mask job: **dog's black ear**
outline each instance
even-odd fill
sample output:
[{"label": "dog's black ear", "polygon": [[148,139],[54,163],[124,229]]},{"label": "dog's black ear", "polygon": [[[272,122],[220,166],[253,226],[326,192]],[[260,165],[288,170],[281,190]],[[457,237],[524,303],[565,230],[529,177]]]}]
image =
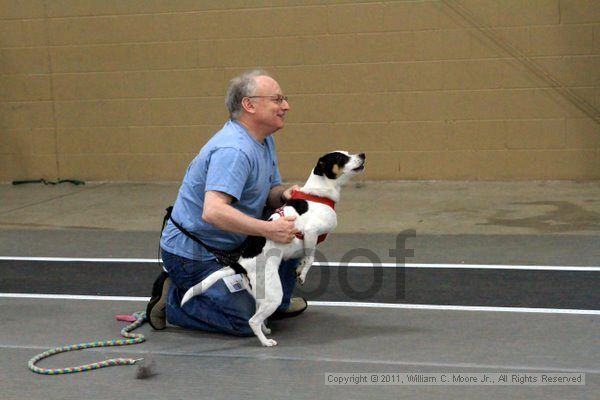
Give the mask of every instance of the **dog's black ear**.
[{"label": "dog's black ear", "polygon": [[324,176],[331,180],[337,179],[339,173],[341,168],[345,165],[350,158],[346,155],[342,153],[338,152],[331,152],[321,157],[318,162],[313,172],[315,175]]},{"label": "dog's black ear", "polygon": [[321,157],[318,162],[313,171],[314,174],[319,176],[323,176],[325,172],[326,164],[326,160],[325,162],[324,157]]}]

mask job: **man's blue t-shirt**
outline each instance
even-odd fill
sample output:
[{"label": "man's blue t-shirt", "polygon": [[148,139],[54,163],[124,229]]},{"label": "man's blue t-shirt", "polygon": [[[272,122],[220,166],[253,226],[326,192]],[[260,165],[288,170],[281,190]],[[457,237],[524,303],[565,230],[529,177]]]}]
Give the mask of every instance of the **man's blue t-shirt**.
[{"label": "man's blue t-shirt", "polygon": [[[232,250],[242,243],[246,235],[224,231],[202,220],[205,191],[217,191],[225,193],[233,197],[232,206],[250,217],[261,218],[270,189],[281,184],[273,138],[269,135],[262,144],[252,137],[242,125],[234,120],[229,120],[206,144],[188,167],[173,208],[172,218],[187,230],[192,233],[209,246],[224,250]],[[214,259],[214,256],[181,232],[169,220],[162,234],[160,247],[169,252],[190,259],[203,261]]]}]

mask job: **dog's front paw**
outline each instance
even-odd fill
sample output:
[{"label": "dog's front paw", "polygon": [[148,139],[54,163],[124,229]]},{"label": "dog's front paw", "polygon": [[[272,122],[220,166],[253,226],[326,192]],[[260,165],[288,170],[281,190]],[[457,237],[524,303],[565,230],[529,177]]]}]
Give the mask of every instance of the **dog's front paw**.
[{"label": "dog's front paw", "polygon": [[308,270],[310,267],[312,263],[309,259],[305,258],[301,260],[296,268],[296,279],[299,284],[302,285],[304,284]]},{"label": "dog's front paw", "polygon": [[303,285],[305,282],[308,270],[304,269],[297,277],[297,280],[300,285]]},{"label": "dog's front paw", "polygon": [[[301,271],[297,270],[296,273],[296,280],[299,285],[303,285],[305,281],[305,274]],[[302,276],[304,275],[304,277]]]}]

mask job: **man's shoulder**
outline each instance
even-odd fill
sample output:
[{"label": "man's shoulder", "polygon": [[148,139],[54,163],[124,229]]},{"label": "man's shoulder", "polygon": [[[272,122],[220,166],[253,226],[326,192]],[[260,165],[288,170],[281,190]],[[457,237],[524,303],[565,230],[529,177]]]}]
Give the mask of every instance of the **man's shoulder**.
[{"label": "man's shoulder", "polygon": [[229,148],[246,151],[248,147],[247,141],[243,132],[236,124],[236,123],[230,120],[206,143],[205,147],[213,151],[220,148]]},{"label": "man's shoulder", "polygon": [[216,152],[220,150],[231,151],[242,151],[242,146],[238,138],[238,134],[232,129],[228,128],[226,124],[223,128],[214,134],[202,147],[196,158],[201,159],[206,159],[211,157]]}]

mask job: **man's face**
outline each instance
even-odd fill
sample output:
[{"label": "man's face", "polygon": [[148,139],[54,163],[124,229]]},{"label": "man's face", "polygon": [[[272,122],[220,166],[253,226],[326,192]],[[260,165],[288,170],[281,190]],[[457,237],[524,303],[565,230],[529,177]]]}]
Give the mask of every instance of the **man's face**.
[{"label": "man's face", "polygon": [[262,126],[267,133],[272,133],[283,128],[284,124],[285,115],[290,108],[289,104],[286,100],[282,99],[283,94],[279,85],[274,79],[266,76],[260,76],[256,78],[257,85],[257,89],[254,96],[265,96],[263,97],[253,97],[252,100],[255,106],[255,112],[252,117],[256,123]]}]

